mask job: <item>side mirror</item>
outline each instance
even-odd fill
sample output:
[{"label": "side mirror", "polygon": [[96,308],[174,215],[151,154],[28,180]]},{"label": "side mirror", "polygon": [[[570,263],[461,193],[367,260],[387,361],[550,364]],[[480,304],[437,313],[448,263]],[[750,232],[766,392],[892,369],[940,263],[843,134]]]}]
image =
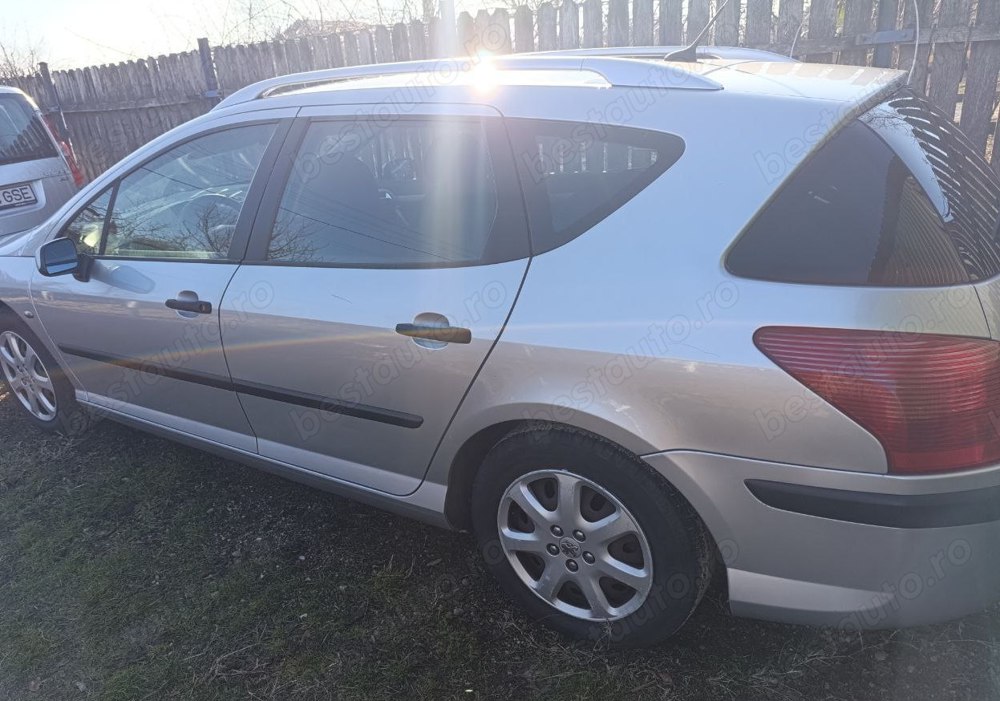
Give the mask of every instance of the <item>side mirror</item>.
[{"label": "side mirror", "polygon": [[45,244],[39,248],[36,258],[38,270],[43,276],[52,277],[70,274],[82,281],[86,281],[89,270],[89,256],[78,254],[75,243],[71,240],[66,238],[59,238]]}]

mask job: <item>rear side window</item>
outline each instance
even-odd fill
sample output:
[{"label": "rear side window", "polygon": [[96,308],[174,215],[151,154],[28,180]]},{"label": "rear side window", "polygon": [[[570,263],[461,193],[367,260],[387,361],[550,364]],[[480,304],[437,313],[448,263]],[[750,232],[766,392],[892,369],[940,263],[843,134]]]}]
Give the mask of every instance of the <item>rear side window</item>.
[{"label": "rear side window", "polygon": [[41,120],[30,105],[22,96],[15,94],[0,94],[0,165],[57,157],[58,154]]},{"label": "rear side window", "polygon": [[528,206],[534,253],[539,254],[563,245],[591,228],[621,207],[650,184],[679,159],[684,150],[684,143],[679,137],[661,132],[589,123],[512,119],[508,123],[512,138],[518,167]]},{"label": "rear side window", "polygon": [[386,268],[473,266],[516,260],[529,254],[524,213],[510,152],[499,120],[457,117],[411,117],[392,119],[368,117],[321,120],[309,124],[280,199],[270,232],[266,259],[275,264]]},{"label": "rear side window", "polygon": [[1000,275],[1000,247],[997,240],[999,182],[989,166],[950,120],[913,94],[902,93],[845,126],[798,169],[743,233],[729,253],[726,266],[733,274],[745,277],[795,283],[842,285],[923,286],[963,284]]}]

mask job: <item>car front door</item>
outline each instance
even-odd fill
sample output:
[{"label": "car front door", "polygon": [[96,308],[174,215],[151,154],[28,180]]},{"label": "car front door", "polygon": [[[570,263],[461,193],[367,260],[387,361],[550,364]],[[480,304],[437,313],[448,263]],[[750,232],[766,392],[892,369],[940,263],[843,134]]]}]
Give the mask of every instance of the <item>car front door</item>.
[{"label": "car front door", "polygon": [[222,444],[255,453],[256,440],[230,383],[219,331],[219,305],[245,251],[250,226],[269,165],[275,158],[288,122],[271,121],[219,127],[169,147],[107,186],[67,221],[57,235],[74,239],[79,252],[94,256],[88,279],[33,277],[32,298],[40,319],[61,354],[65,365],[83,385],[86,403]]},{"label": "car front door", "polygon": [[392,494],[407,494],[419,487],[435,449],[464,396],[502,331],[528,267],[528,234],[510,146],[500,116],[490,108],[466,107],[464,113],[379,115],[378,119],[355,116],[358,106],[338,112],[335,108],[308,108],[293,129],[284,173],[275,173],[263,201],[245,264],[236,274],[225,297],[222,312],[223,339],[234,383],[258,439],[262,456]]}]

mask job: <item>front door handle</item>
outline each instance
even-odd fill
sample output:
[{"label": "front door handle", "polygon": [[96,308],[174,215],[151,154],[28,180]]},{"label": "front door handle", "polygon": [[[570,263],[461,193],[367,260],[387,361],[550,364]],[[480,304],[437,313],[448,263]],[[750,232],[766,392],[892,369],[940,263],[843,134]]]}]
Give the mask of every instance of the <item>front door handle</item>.
[{"label": "front door handle", "polygon": [[199,314],[211,314],[213,308],[211,302],[197,300],[175,299],[168,299],[165,304],[168,308],[178,311]]},{"label": "front door handle", "polygon": [[439,342],[447,343],[470,344],[472,339],[471,330],[466,328],[445,326],[435,326],[410,323],[396,324],[396,332],[405,336]]}]

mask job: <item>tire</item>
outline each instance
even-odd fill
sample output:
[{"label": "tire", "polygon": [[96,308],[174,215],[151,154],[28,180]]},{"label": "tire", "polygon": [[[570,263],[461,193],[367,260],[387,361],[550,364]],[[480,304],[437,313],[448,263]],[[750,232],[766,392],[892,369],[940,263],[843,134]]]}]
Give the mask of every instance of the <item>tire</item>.
[{"label": "tire", "polygon": [[[677,631],[695,610],[711,581],[715,549],[701,520],[680,493],[638,458],[611,442],[570,427],[543,425],[518,429],[501,439],[488,454],[474,481],[471,506],[474,531],[488,566],[504,590],[533,617],[565,635],[618,648],[646,646],[661,642]],[[613,527],[625,535],[611,536]]]},{"label": "tire", "polygon": [[[27,421],[43,431],[74,437],[84,433],[92,422],[90,415],[76,401],[74,388],[57,362],[45,346],[31,330],[13,314],[3,312],[0,316],[0,377],[10,400]],[[47,404],[38,399],[37,394],[33,403],[30,397],[34,392],[23,385],[23,378],[29,375],[32,379],[32,386],[45,396]],[[22,358],[38,360],[24,364],[24,368],[18,367]],[[26,372],[29,363],[33,372]]]}]

